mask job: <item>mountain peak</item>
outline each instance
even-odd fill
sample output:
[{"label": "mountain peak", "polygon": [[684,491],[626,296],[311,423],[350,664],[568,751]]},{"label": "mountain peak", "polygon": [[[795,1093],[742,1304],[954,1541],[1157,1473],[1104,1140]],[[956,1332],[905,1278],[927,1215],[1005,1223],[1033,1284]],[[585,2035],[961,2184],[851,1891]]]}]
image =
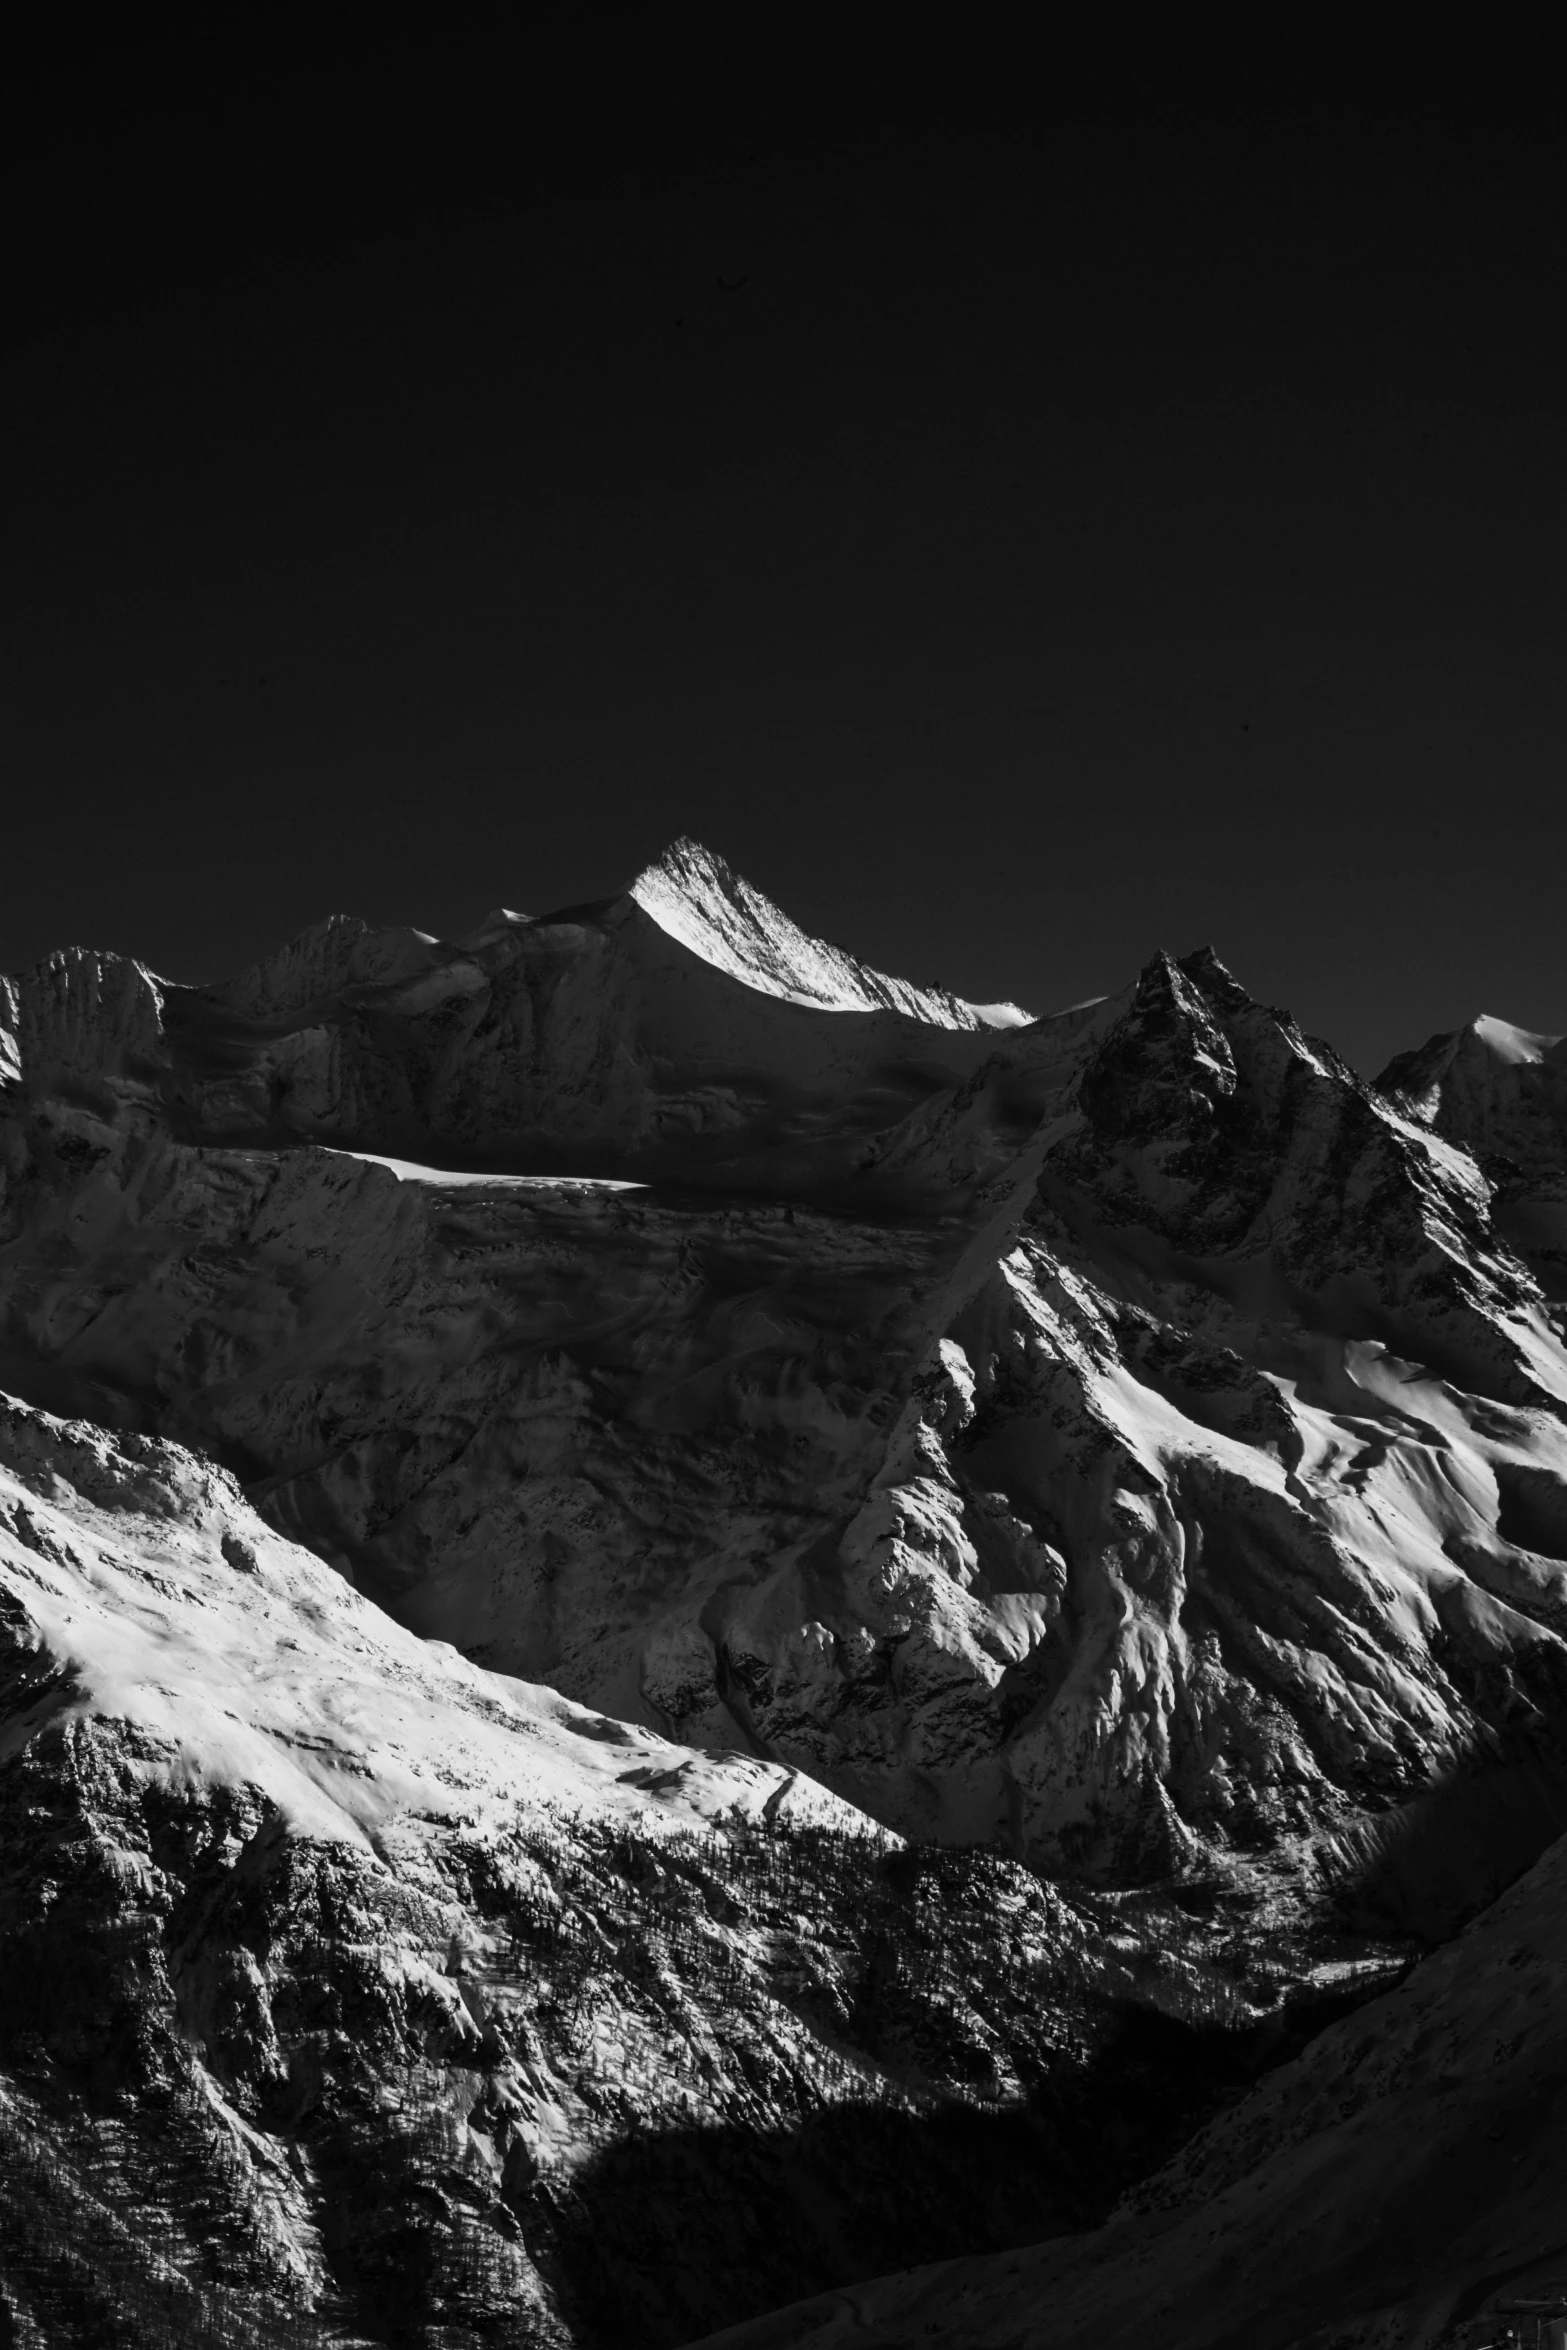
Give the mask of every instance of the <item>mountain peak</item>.
[{"label": "mountain peak", "polygon": [[672,842],[632,883],[628,895],[659,928],[705,962],[758,991],[814,1009],[838,1011],[895,1011],[935,1027],[963,1030],[1025,1026],[1032,1016],[1013,1004],[975,1005],[945,989],[924,987],[878,971],[844,949],[809,934],[717,854],[687,835]]},{"label": "mountain peak", "polygon": [[1435,1115],[1440,1099],[1457,1091],[1517,1083],[1503,1072],[1548,1064],[1559,1069],[1566,1037],[1532,1031],[1494,1015],[1480,1014],[1460,1029],[1433,1034],[1423,1046],[1395,1056],[1377,1076],[1376,1087],[1421,1115]]},{"label": "mountain peak", "polygon": [[1556,1046],[1565,1041],[1561,1037],[1542,1032],[1533,1032],[1493,1015],[1480,1014],[1463,1033],[1463,1042],[1471,1038],[1495,1059],[1509,1065],[1532,1064],[1544,1061]]}]

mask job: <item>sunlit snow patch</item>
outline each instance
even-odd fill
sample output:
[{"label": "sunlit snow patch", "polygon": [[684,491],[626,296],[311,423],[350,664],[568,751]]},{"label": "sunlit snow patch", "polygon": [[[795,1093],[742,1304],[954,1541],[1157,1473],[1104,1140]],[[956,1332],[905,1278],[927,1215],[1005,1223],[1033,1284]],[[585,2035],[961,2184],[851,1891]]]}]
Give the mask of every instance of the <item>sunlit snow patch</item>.
[{"label": "sunlit snow patch", "polygon": [[536,1175],[469,1171],[435,1167],[383,1154],[332,1148],[331,1154],[387,1168],[399,1182],[416,1182],[446,1187],[475,1186],[544,1189],[576,1188],[615,1192],[645,1189],[646,1185],[634,1181],[597,1176],[552,1174]]},{"label": "sunlit snow patch", "polygon": [[1528,1064],[1542,1062],[1554,1046],[1564,1041],[1561,1037],[1541,1032],[1532,1032],[1492,1015],[1481,1015],[1472,1024],[1474,1034],[1497,1060],[1509,1064]]}]

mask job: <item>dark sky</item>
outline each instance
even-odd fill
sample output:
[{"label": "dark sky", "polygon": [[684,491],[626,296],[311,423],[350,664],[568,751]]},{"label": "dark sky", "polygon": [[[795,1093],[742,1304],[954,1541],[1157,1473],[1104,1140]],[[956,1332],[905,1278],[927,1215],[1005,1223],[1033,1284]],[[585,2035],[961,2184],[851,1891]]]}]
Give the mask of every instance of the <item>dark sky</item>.
[{"label": "dark sky", "polygon": [[182,130],[36,95],[25,187],[14,201],[3,395],[0,969],[72,940],[130,950],[175,979],[217,976],[332,909],[455,933],[500,901],[534,911],[610,890],[680,831],[703,837],[804,922],[896,971],[1043,1010],[1121,985],[1156,947],[1212,942],[1245,982],[1366,1066],[1482,1010],[1567,1031],[1563,936],[1566,223],[1561,132],[1515,108],[1192,106],[1091,89],[978,121],[892,102],[705,122],[549,86],[524,114],[419,101],[416,75],[391,114],[268,113],[234,96]]}]

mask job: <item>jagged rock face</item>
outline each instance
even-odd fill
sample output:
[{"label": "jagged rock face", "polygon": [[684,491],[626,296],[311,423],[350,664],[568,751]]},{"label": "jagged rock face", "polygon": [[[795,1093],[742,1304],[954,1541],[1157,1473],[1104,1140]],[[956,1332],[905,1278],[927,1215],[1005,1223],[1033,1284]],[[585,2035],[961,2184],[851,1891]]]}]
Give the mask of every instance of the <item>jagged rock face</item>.
[{"label": "jagged rock face", "polygon": [[1473,1155],[1248,998],[1211,955],[1156,959],[1126,996],[1027,1025],[869,975],[683,849],[622,897],[539,924],[498,917],[466,948],[332,925],[226,989],[171,991],[112,958],[63,958],[14,984],[0,1297],[11,1384],[48,1404],[192,1441],[233,1466],[273,1525],[312,1544],[416,1630],[699,1745],[742,1746],[809,1772],[876,1816],[925,1837],[1000,1840],[1044,1865],[1122,1877],[1279,1857],[1305,1875],[1338,1869],[1365,1822],[1484,1758],[1528,1759],[1567,1696],[1567,1366],[1549,1299],[1492,1214],[1492,1186]]},{"label": "jagged rock face", "polygon": [[66,1422],[0,1398],[0,2325],[5,2340],[55,2350],[372,2342],[390,2350],[657,2347],[845,2276],[1086,2223],[1262,2063],[1299,2043],[1301,2003],[1389,1967],[1364,1941],[1309,1948],[1251,1915],[1243,1966],[1235,1965],[1235,1923],[1074,1905],[997,1855],[911,1851],[802,1777],[747,1757],[689,1751],[414,1638],[252,1513],[227,1475],[172,1445]]},{"label": "jagged rock face", "polygon": [[1487,1187],[1472,1162],[1399,1119],[1327,1052],[1249,1000],[1210,956],[1150,965],[1130,1011],[1104,1039],[1081,1080],[1082,1123],[1048,1154],[1018,1252],[1000,1268],[1015,1303],[979,1301],[956,1331],[979,1366],[976,1422],[957,1449],[959,1484],[991,1483],[1074,1566],[1040,1716],[1014,1736],[1013,1770],[1045,1776],[1071,1846],[1065,1787],[1128,1789],[1141,1771],[1178,1848],[1192,1835],[1244,1848],[1318,1829],[1351,1804],[1397,1801],[1510,1726],[1561,1705],[1565,1534],[1562,1349],[1534,1282],[1489,1225]]}]

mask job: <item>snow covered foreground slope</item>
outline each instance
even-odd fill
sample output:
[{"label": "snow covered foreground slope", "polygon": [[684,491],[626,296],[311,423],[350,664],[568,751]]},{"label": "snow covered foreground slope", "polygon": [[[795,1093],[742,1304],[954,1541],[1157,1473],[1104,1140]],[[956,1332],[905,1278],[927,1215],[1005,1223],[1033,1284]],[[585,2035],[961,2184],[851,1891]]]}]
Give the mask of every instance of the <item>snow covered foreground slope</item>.
[{"label": "snow covered foreground slope", "polygon": [[[10,985],[0,1275],[5,1376],[38,1403],[180,1438],[230,1465],[270,1524],[313,1547],[414,1630],[690,1743],[771,1757],[916,1836],[985,1841],[1100,1882],[1281,1865],[1309,1892],[1341,1886],[1394,1837],[1413,1850],[1458,1780],[1502,1791],[1458,1864],[1398,1893],[1403,1923],[1430,1927],[1527,1860],[1507,1773],[1553,1767],[1567,1682],[1567,1370],[1557,1286],[1505,1216],[1448,1091],[1377,1091],[1244,992],[1212,956],[1157,957],[1119,997],[1018,1026],[847,965],[686,844],[626,892],[537,921],[501,915],[463,946],[330,923],[226,987],[175,990],[115,957],[65,953]],[[1530,1095],[1530,1181],[1541,1198],[1564,1166],[1560,1132]]]},{"label": "snow covered foreground slope", "polygon": [[[915,1853],[803,1778],[747,1756],[703,1756],[422,1643],[257,1519],[226,1475],[175,1446],[64,1421],[0,1398],[0,2339],[35,2350],[367,2343],[395,2350],[672,2344],[721,2320],[940,2249],[1007,2243],[1090,2221],[1206,2113],[1230,2076],[1286,2051],[1352,1961],[1376,1974],[1375,1950],[1278,1944],[1249,1987],[1229,1980],[1203,1930],[1176,1908],[1138,1918],[1072,1904],[994,1855]],[[1193,2021],[1226,2040],[1219,2074],[1194,2056]]]}]

